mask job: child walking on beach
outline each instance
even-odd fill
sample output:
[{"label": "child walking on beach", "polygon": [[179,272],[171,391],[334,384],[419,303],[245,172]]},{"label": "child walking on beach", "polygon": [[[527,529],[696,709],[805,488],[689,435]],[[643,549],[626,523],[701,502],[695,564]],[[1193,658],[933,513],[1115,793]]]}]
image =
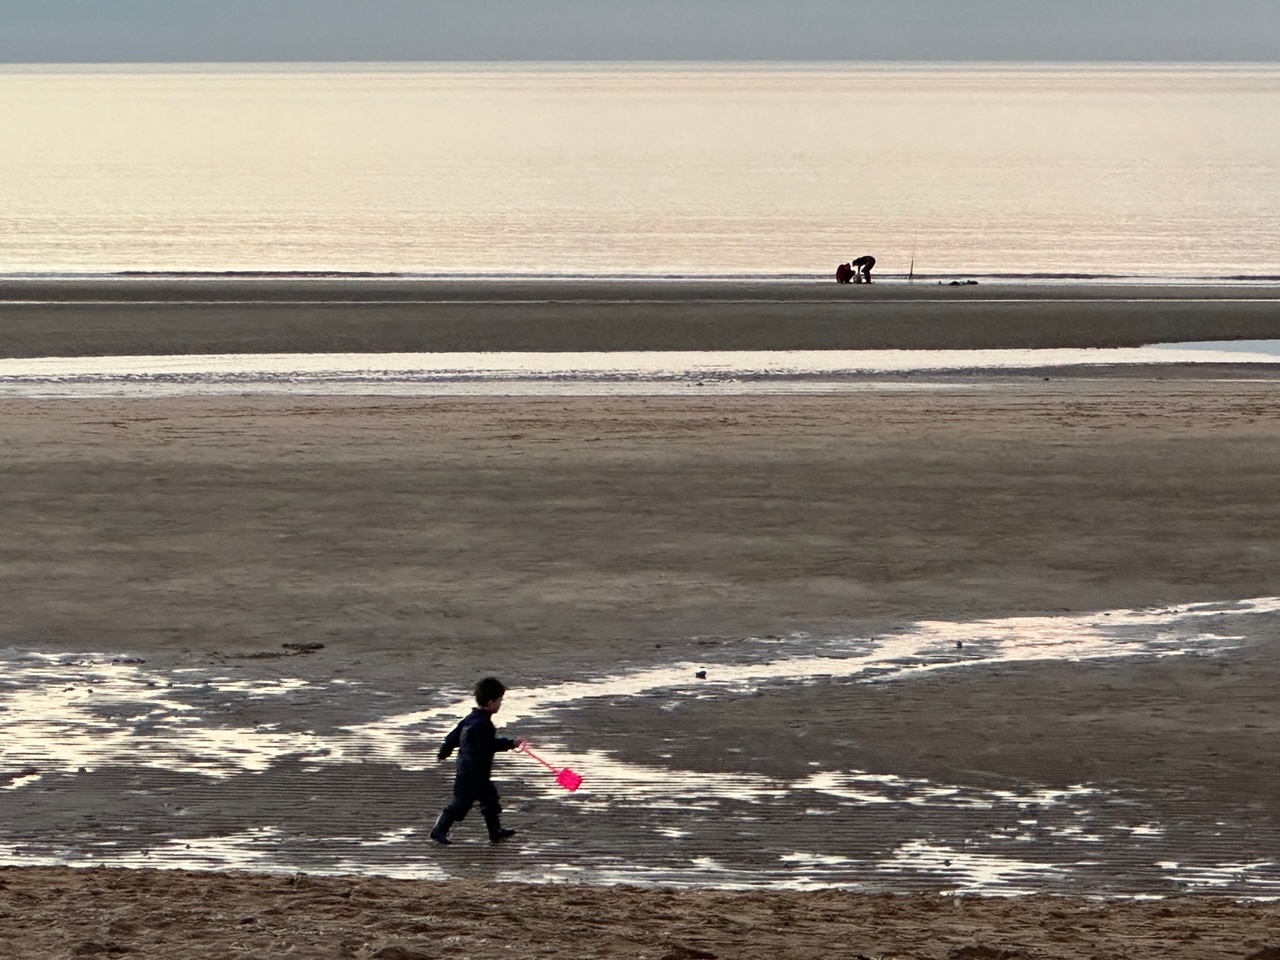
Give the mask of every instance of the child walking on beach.
[{"label": "child walking on beach", "polygon": [[500,709],[506,688],[497,678],[487,677],[478,682],[475,689],[476,708],[452,730],[441,745],[437,759],[444,762],[457,748],[459,752],[455,775],[452,801],[442,812],[430,834],[431,840],[444,845],[452,844],[447,834],[454,823],[463,819],[474,804],[478,802],[492,842],[499,842],[515,835],[516,830],[502,827],[500,823],[501,808],[497,789],[491,778],[494,753],[524,747],[525,740],[498,737],[491,717]]}]

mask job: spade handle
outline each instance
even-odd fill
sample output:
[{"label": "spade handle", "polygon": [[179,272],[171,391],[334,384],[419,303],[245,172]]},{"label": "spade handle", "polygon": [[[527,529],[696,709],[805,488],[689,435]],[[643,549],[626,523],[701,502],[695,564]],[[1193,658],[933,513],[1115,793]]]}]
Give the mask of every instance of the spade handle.
[{"label": "spade handle", "polygon": [[559,772],[559,769],[538,755],[526,744],[518,748],[533,759],[554,772]]}]

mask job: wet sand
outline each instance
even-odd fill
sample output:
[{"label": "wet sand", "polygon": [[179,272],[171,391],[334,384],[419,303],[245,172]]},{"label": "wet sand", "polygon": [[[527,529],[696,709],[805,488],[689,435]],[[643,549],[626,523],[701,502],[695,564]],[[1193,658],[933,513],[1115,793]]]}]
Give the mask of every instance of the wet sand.
[{"label": "wet sand", "polygon": [[[1032,376],[986,388],[810,397],[449,399],[259,397],[40,401],[2,400],[7,544],[5,642],[61,643],[89,635],[108,648],[153,653],[174,645],[230,651],[291,640],[341,637],[362,652],[432,646],[432,656],[451,658],[454,645],[484,643],[495,664],[606,663],[643,640],[787,631],[854,622],[965,618],[1238,599],[1275,594],[1280,546],[1265,519],[1276,515],[1277,382],[1126,378],[1042,380]],[[528,637],[557,649],[529,656]]]},{"label": "wet sand", "polygon": [[[827,638],[887,636],[920,620],[964,621],[1235,601],[1280,595],[1277,464],[1280,380],[1264,369],[1230,381],[1170,370],[1088,378],[978,377],[957,390],[700,400],[273,398],[0,402],[1,642],[10,658],[39,652],[147,659],[147,669],[362,684],[356,696],[271,704],[205,700],[218,721],[329,729],[452,696],[480,672],[501,672],[514,690],[693,659],[715,668],[770,635],[796,653]],[[1280,880],[1280,785],[1271,759],[1279,730],[1280,622],[1265,614],[1221,621],[1222,648],[1094,662],[978,665],[893,682],[781,683],[753,695],[606,697],[530,732],[576,758],[596,749],[633,764],[792,781],[809,768],[912,778],[993,795],[1089,785],[1097,799],[1056,813],[1019,800],[955,810],[940,804],[835,803],[811,816],[814,795],[653,814],[694,834],[664,839],[637,810],[576,807],[503,770],[510,821],[523,830],[521,844],[490,850],[469,821],[456,848],[437,852],[421,838],[448,786],[439,767],[350,762],[311,769],[295,761],[216,781],[134,765],[81,771],[6,751],[0,822],[7,862],[141,862],[158,843],[201,844],[240,830],[269,828],[299,839],[295,863],[335,870],[316,850],[334,836],[362,842],[405,829],[404,858],[449,886],[408,881],[102,872],[36,867],[0,871],[0,950],[4,955],[257,956],[293,951],[312,956],[798,956],[833,951],[872,957],[1244,957],[1280,947],[1278,911],[1217,898],[1274,895]],[[696,888],[699,874],[678,862],[724,858],[771,875],[793,850],[827,851],[858,863],[880,862],[926,841],[941,850],[1006,850],[1053,868],[1031,884],[1066,896],[1005,900],[878,896],[881,891],[966,889],[944,866],[857,885],[871,893],[492,886],[555,866],[568,881],[592,859],[671,861],[671,880]],[[1158,903],[1082,901],[1079,896],[1164,895]],[[280,657],[283,643],[324,643],[313,655]],[[144,318],[130,341],[142,348],[159,327]],[[13,776],[31,763],[46,768],[30,785]],[[206,314],[199,336],[226,335]],[[1153,339],[1179,339],[1175,317]]]},{"label": "wet sand", "polygon": [[252,353],[633,350],[702,350],[1012,348],[1131,346],[1168,341],[1275,338],[1280,332],[1280,287],[1269,285],[980,284],[975,286],[895,282],[844,286],[824,281],[470,281],[328,278],[254,278],[230,276],[200,279],[127,278],[73,281],[10,280],[0,283],[0,357]]}]

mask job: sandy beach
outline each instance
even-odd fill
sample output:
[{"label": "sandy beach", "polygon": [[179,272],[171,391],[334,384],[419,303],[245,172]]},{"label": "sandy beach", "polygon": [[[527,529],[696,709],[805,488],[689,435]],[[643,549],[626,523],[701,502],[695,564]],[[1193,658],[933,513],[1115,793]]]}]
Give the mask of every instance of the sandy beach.
[{"label": "sandy beach", "polygon": [[[647,398],[186,397],[166,399],[0,400],[0,635],[7,697],[44,696],[39,726],[19,729],[17,707],[1,713],[0,955],[24,957],[537,957],[1206,958],[1280,958],[1280,785],[1274,770],[1280,664],[1278,459],[1280,371],[1168,368],[988,376],[828,395]],[[317,280],[8,282],[0,290],[0,357],[308,351],[872,348],[1090,346],[1277,336],[1280,312],[1276,288],[750,285],[463,284]],[[353,730],[459,699],[477,675],[500,673],[517,718],[522,693],[677,665],[705,667],[708,686],[579,697],[562,711],[532,711],[519,729],[605,781],[610,764],[671,782],[681,802],[664,807],[656,794],[558,797],[510,758],[498,764],[516,844],[490,848],[468,820],[454,849],[433,850],[423,835],[447,793],[447,771],[431,763],[440,721],[397,728],[419,754],[356,753]],[[718,674],[897,636],[945,636],[887,681],[812,675],[716,686]],[[988,637],[1126,617],[1136,639],[1116,657],[1017,657]],[[258,765],[251,747],[175,739],[148,763],[111,750],[148,750],[183,724],[144,718],[169,683],[194,727],[324,742],[328,758],[283,744]],[[398,880],[349,867],[389,836]],[[226,839],[267,829],[271,855],[254,860]],[[55,749],[61,714],[78,711],[80,752]],[[142,869],[184,845],[201,872]],[[860,775],[887,791],[874,802],[850,786]],[[851,889],[822,889],[837,868]]]},{"label": "sandy beach", "polygon": [[1198,898],[1150,902],[1103,902],[1041,897],[1011,899],[931,896],[862,896],[836,891],[816,893],[732,893],[716,891],[500,885],[475,881],[446,885],[376,878],[338,879],[302,875],[273,877],[144,871],[0,869],[0,949],[15,960],[55,957],[116,957],[203,960],[231,957],[375,958],[379,960],[439,960],[446,957],[637,958],[676,960],[807,958],[817,953],[848,958],[945,958],[949,960],[1053,960],[1150,958],[1272,960],[1280,954],[1280,907]]}]

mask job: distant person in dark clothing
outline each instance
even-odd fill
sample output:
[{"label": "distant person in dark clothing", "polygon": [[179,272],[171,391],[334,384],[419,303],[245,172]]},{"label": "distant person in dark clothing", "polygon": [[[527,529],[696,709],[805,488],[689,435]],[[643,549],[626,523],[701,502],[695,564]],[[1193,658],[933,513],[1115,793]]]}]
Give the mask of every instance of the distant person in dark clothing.
[{"label": "distant person in dark clothing", "polygon": [[836,281],[842,284],[846,284],[851,282],[854,276],[854,270],[850,263],[842,263],[837,267],[835,275]]},{"label": "distant person in dark clothing", "polygon": [[852,261],[851,266],[854,272],[853,283],[871,283],[871,271],[876,262],[875,257],[870,255],[864,255]]},{"label": "distant person in dark clothing", "polygon": [[478,803],[492,842],[499,842],[515,835],[516,830],[503,828],[500,823],[501,808],[497,788],[490,778],[495,753],[523,747],[525,740],[498,737],[491,717],[500,709],[506,688],[498,679],[489,677],[480,681],[475,688],[477,707],[452,730],[440,747],[437,759],[444,762],[457,748],[458,754],[452,801],[442,812],[430,834],[431,840],[444,845],[452,844],[447,834],[454,823],[463,820],[473,805]]}]

